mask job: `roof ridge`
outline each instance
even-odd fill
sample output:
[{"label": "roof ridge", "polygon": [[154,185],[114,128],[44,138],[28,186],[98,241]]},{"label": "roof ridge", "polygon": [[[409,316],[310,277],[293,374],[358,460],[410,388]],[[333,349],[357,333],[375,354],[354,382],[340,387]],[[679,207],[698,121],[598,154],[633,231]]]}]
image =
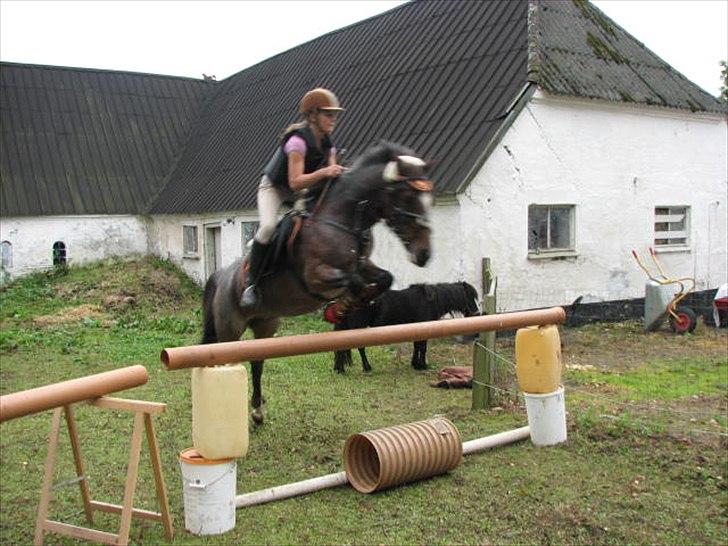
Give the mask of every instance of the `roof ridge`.
[{"label": "roof ridge", "polygon": [[315,37],[257,62],[234,73],[219,81],[224,82],[258,66],[281,56],[286,55],[311,43],[360,25],[364,24],[383,16],[388,15],[394,12],[412,4],[417,3],[423,0],[406,0],[399,5],[388,10],[333,30]]},{"label": "roof ridge", "polygon": [[96,73],[119,74],[127,75],[144,76],[159,78],[165,78],[179,80],[189,80],[204,83],[219,83],[215,80],[207,80],[185,76],[178,76],[166,74],[160,74],[123,70],[107,69],[83,67],[76,67],[57,65],[51,65],[31,63],[25,63],[9,61],[0,61],[0,68],[4,66],[42,69],[53,70],[59,70]]}]

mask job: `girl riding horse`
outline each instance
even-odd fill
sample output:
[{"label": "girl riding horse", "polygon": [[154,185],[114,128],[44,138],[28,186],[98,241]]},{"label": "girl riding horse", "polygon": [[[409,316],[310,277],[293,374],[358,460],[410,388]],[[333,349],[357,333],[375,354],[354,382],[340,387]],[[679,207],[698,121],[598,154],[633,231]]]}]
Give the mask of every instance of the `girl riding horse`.
[{"label": "girl riding horse", "polygon": [[260,303],[257,285],[277,222],[277,213],[282,203],[292,204],[297,194],[316,184],[337,178],[344,170],[336,161],[336,148],[330,138],[339,113],[343,111],[336,96],[328,89],[316,88],[306,93],[300,102],[299,111],[306,118],[302,122],[289,126],[284,132],[279,146],[266,167],[258,188],[257,201],[259,216],[259,226],[251,250],[246,290],[242,294],[241,305],[254,307]]},{"label": "girl riding horse", "polygon": [[[402,242],[412,262],[422,268],[430,258],[430,230],[428,222],[432,184],[426,177],[427,164],[406,148],[392,143],[383,143],[364,153],[318,203],[315,212],[306,218],[281,267],[256,280],[261,302],[256,306],[240,306],[240,299],[246,285],[242,258],[215,273],[207,281],[204,296],[204,325],[203,344],[238,340],[247,327],[252,328],[255,338],[272,337],[278,327],[279,317],[299,315],[317,310],[325,303],[343,298],[363,298],[372,299],[392,284],[392,274],[376,266],[369,258],[372,249],[371,228],[382,219]],[[253,418],[258,424],[263,421],[261,381],[264,361],[252,361],[251,365],[253,392],[252,396]]]}]

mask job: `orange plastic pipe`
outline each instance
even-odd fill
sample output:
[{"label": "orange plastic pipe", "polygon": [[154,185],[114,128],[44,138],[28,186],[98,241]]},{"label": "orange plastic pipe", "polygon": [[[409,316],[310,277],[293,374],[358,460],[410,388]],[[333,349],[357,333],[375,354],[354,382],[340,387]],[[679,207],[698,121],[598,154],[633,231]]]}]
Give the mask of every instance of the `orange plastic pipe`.
[{"label": "orange plastic pipe", "polygon": [[100,397],[106,394],[127,389],[144,384],[148,381],[148,374],[146,368],[140,364],[132,366],[31,389],[6,395],[0,396],[0,422],[77,402]]},{"label": "orange plastic pipe", "polygon": [[208,366],[330,351],[411,341],[423,340],[458,335],[519,328],[527,326],[557,324],[565,321],[565,311],[560,306],[554,308],[453,319],[368,328],[327,332],[274,338],[216,343],[164,349],[160,358],[168,370]]}]

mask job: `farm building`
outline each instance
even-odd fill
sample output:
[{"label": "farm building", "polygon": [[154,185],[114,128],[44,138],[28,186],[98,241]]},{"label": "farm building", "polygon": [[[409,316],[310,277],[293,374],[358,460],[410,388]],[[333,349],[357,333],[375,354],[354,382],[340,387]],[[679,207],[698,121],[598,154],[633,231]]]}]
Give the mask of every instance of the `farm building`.
[{"label": "farm building", "polygon": [[334,90],[347,110],[333,136],[346,163],[382,138],[405,144],[434,162],[433,258],[425,269],[408,264],[402,245],[383,227],[376,227],[374,261],[394,273],[396,285],[462,279],[480,286],[481,258],[490,257],[498,280],[498,308],[508,310],[568,303],[581,296],[583,302],[601,302],[642,297],[645,279],[630,253],[655,246],[667,270],[696,279],[699,291],[718,287],[728,276],[728,143],[725,105],[683,77],[586,0],[525,1],[412,2],[301,45],[218,82],[109,71],[3,63],[0,72],[2,120],[2,221],[3,269],[12,277],[57,262],[77,263],[112,255],[154,254],[174,260],[198,281],[243,254],[256,226],[255,194],[261,170],[273,151],[281,129],[296,119],[297,100],[311,87],[324,86]]}]

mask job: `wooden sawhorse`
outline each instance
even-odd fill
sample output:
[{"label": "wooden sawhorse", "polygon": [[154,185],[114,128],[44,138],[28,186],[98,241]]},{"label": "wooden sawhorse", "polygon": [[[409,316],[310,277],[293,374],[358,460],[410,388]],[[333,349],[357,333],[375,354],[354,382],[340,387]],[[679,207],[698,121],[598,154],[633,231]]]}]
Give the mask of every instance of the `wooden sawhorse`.
[{"label": "wooden sawhorse", "polygon": [[[108,544],[123,546],[128,544],[132,517],[161,521],[168,539],[173,538],[173,530],[157,441],[152,422],[152,414],[158,414],[164,411],[167,404],[108,397],[101,397],[88,401],[91,405],[102,408],[131,411],[135,414],[124,494],[123,505],[116,505],[92,500],[81,454],[78,434],[72,404],[65,405],[54,410],[48,447],[45,471],[35,529],[34,544],[38,546],[42,545],[44,532],[51,532],[82,539]],[[93,510],[121,514],[121,522],[118,534],[68,524],[47,519],[58,446],[62,412],[65,414],[76,471],[87,521],[93,525]],[[137,480],[142,440],[142,428],[145,428],[160,509],[159,513],[133,508],[132,504]]]}]

